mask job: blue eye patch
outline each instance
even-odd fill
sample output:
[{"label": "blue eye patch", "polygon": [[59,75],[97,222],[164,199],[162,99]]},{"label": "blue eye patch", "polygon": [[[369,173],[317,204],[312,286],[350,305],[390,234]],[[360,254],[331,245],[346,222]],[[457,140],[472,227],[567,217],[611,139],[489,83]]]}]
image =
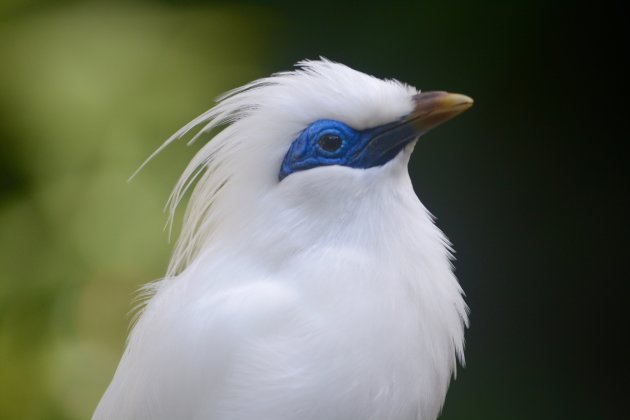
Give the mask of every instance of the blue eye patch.
[{"label": "blue eye patch", "polygon": [[383,165],[393,158],[410,142],[418,136],[418,132],[410,125],[400,121],[365,130],[356,130],[341,122],[334,120],[323,119],[315,121],[302,131],[292,143],[282,163],[279,175],[280,181],[292,173],[322,166],[337,165],[363,169]]}]

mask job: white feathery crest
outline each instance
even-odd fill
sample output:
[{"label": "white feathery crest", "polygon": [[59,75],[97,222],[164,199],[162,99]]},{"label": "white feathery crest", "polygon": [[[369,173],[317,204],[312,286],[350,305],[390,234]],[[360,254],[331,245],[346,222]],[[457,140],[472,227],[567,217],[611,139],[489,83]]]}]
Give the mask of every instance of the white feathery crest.
[{"label": "white feathery crest", "polygon": [[[225,182],[226,177],[219,173],[215,173],[220,165],[220,160],[214,158],[231,138],[225,130],[213,137],[193,158],[180,177],[169,197],[166,207],[168,214],[167,227],[170,235],[176,210],[184,196],[189,189],[205,171],[205,181],[197,193],[192,196],[184,218],[184,222],[178,242],[168,269],[166,277],[174,276],[194,257],[197,241],[202,236],[197,233],[202,231],[201,222],[212,204],[214,196]],[[227,92],[217,98],[217,105],[192,120],[172,135],[156,150],[150,155],[134,173],[130,179],[134,177],[152,160],[169,145],[178,140],[197,127],[205,123],[186,144],[191,145],[203,135],[208,133],[214,129],[237,121],[253,109],[253,105],[247,103],[248,96],[240,93],[248,90],[257,88],[269,83],[268,78],[255,81]],[[141,307],[146,297],[151,297],[151,288],[140,293],[140,303],[136,306]],[[201,195],[204,200],[199,200]]]},{"label": "white feathery crest", "polygon": [[[187,191],[197,182],[185,213],[182,228],[166,276],[171,277],[182,271],[194,258],[209,238],[216,226],[215,219],[210,215],[217,196],[236,171],[243,171],[243,165],[234,165],[235,156],[243,156],[252,143],[257,143],[259,139],[251,139],[246,145],[248,127],[243,123],[261,107],[276,108],[280,105],[284,112],[294,113],[293,135],[297,135],[310,121],[311,116],[326,110],[333,118],[347,113],[347,120],[358,115],[364,119],[352,121],[357,128],[367,128],[366,124],[385,122],[398,114],[402,115],[410,109],[401,109],[399,99],[391,97],[389,90],[383,89],[384,81],[323,58],[316,61],[304,60],[296,63],[297,70],[276,73],[231,90],[217,98],[217,105],[197,117],[180,129],[164,142],[140,167],[132,176],[136,175],[145,165],[168,146],[197,127],[202,126],[187,144],[191,144],[205,134],[222,126],[227,126],[203,146],[190,162],[178,180],[167,202],[168,216],[167,227],[170,231],[176,210]],[[329,99],[349,98],[349,103],[365,104],[365,84],[373,86],[373,109],[358,113],[351,113]],[[288,99],[300,89],[305,96],[310,96],[315,104],[306,105],[302,108]],[[407,96],[417,92],[415,88],[392,79],[385,82],[396,87]],[[358,82],[362,90],[353,92],[352,88]],[[391,106],[383,107],[381,102],[391,102]]]}]

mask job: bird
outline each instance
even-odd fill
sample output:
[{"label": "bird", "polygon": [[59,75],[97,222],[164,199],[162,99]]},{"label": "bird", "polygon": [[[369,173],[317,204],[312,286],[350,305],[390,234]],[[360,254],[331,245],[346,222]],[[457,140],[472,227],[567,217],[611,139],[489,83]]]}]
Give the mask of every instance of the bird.
[{"label": "bird", "polygon": [[191,189],[181,229],[165,277],[143,287],[143,299],[115,374],[93,414],[93,419],[300,420],[434,420],[440,415],[450,382],[464,358],[464,337],[470,313],[454,271],[452,246],[414,191],[407,167],[418,140],[435,127],[468,109],[474,102],[469,96],[441,91],[422,91],[394,79],[380,79],[326,58],[299,61],[293,69],[256,80],[220,96],[214,106],[177,131],[152,156],[192,131],[192,141],[210,136],[185,168],[169,199],[170,218]]}]

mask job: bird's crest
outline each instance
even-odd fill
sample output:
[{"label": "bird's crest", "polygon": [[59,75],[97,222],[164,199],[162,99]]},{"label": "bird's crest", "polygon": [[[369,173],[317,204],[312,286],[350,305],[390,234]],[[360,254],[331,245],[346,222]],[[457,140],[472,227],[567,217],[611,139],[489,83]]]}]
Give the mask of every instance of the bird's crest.
[{"label": "bird's crest", "polygon": [[[166,277],[178,275],[198,254],[229,210],[217,211],[217,202],[223,201],[230,182],[236,175],[258,165],[257,155],[270,152],[266,160],[275,164],[271,171],[277,171],[283,154],[294,137],[310,123],[319,118],[337,118],[357,128],[364,128],[392,120],[408,112],[411,106],[409,98],[418,90],[395,80],[382,80],[323,58],[315,61],[306,60],[296,63],[296,70],[278,73],[252,82],[232,90],[219,97],[215,106],[191,121],[166,140],[141,166],[136,173],[170,144],[197,128],[201,127],[187,144],[192,143],[216,128],[225,127],[200,149],[182,173],[169,198],[166,208],[169,215],[168,225],[169,232],[177,208],[187,191],[196,183],[185,213],[181,232]],[[266,178],[259,173],[250,172],[247,176],[249,184],[253,179]],[[274,132],[261,142],[260,136],[270,132]],[[277,127],[278,115],[283,123],[282,127]],[[250,156],[250,162],[243,162],[242,157]],[[233,194],[246,194],[241,191]]]}]

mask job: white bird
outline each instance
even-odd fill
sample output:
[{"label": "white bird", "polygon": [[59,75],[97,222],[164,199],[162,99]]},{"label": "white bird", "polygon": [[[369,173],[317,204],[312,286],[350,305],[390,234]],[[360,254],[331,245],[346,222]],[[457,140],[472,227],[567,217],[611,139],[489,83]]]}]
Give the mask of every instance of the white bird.
[{"label": "white bird", "polygon": [[394,80],[382,80],[325,59],[299,62],[296,70],[257,80],[223,95],[217,105],[175,133],[160,149],[200,125],[204,125],[195,138],[219,126],[226,126],[197,153],[181,177],[170,199],[171,216],[186,191],[196,180],[179,239],[166,278],[147,287],[148,299],[130,334],[122,360],[94,414],[93,419],[314,420],[330,419],[431,420],[438,416],[458,360],[463,363],[464,333],[468,310],[452,268],[450,244],[413,191],[406,164],[420,135],[473,105],[470,97],[442,92],[419,93],[415,88]]}]

